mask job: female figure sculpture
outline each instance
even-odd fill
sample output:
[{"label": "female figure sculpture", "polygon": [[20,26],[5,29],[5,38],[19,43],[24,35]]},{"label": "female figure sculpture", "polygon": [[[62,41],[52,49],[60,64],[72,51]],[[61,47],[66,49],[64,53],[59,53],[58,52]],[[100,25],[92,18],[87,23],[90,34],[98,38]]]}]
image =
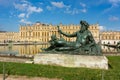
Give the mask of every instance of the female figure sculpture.
[{"label": "female figure sculpture", "polygon": [[61,30],[60,29],[58,25],[58,32],[63,35],[67,37],[76,37],[76,41],[75,42],[71,42],[63,41],[62,42],[58,40],[57,39],[57,44],[55,45],[65,44],[62,46],[56,46],[55,50],[58,51],[76,51],[80,54],[101,54],[101,48],[96,44],[91,32],[88,30],[89,26],[89,24],[85,21],[80,21],[81,27],[81,29],[72,34],[70,34],[66,33]]}]

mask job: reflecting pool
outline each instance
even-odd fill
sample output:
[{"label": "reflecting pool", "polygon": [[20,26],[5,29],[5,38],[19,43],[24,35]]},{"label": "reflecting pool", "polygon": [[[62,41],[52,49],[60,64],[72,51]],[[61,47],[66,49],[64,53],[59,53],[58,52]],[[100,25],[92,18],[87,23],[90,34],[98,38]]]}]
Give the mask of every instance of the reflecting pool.
[{"label": "reflecting pool", "polygon": [[[7,54],[16,55],[22,56],[27,55],[34,55],[38,53],[42,52],[41,48],[46,48],[50,45],[45,44],[47,45],[16,45],[10,44],[6,46],[0,46],[0,54],[4,54],[9,55]],[[110,48],[105,46],[101,46],[102,50],[102,52],[109,53],[113,53],[120,52],[120,48],[119,50],[114,48]]]},{"label": "reflecting pool", "polygon": [[0,54],[7,54],[18,55],[22,55],[20,56],[25,55],[32,55],[42,52],[41,48],[46,48],[49,46],[47,45],[9,45],[5,46],[0,46]]}]

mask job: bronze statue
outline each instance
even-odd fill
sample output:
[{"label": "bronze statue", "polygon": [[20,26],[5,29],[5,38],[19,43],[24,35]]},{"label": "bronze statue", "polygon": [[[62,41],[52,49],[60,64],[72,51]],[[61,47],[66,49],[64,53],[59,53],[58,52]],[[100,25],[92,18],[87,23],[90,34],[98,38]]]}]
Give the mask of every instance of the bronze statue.
[{"label": "bronze statue", "polygon": [[[66,52],[67,50],[67,53],[71,53],[84,54],[97,55],[101,55],[101,47],[100,49],[99,45],[96,44],[94,39],[91,33],[88,29],[89,28],[89,24],[85,21],[80,21],[81,27],[81,29],[72,34],[64,33],[59,27],[60,26],[56,26],[58,27],[58,30],[59,34],[61,34],[67,37],[76,37],[76,41],[74,42],[68,42],[62,39],[61,38],[56,40],[54,43],[56,44],[53,45],[52,43],[51,45],[46,51],[47,51],[48,49],[49,51],[52,46],[52,50],[59,51],[57,52],[64,51]],[[51,39],[53,42],[52,38]]]}]

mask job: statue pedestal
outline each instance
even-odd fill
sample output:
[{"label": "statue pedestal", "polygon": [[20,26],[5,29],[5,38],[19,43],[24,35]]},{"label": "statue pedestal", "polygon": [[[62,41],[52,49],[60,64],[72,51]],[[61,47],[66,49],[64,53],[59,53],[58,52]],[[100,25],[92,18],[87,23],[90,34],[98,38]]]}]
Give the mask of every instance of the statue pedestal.
[{"label": "statue pedestal", "polygon": [[36,54],[34,57],[34,63],[37,64],[42,64],[53,65],[57,65],[67,67],[83,67],[87,68],[100,69],[106,69],[107,71],[108,67],[108,59],[104,56],[96,56],[82,55],[77,55],[63,54],[49,54],[45,53],[47,54],[39,53],[41,54]]}]

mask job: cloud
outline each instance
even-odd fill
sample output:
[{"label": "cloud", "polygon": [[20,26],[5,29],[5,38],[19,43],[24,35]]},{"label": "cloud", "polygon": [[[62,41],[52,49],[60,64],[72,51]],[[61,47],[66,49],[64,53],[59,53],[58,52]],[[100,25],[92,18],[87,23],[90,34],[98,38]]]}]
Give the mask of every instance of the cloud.
[{"label": "cloud", "polygon": [[32,14],[34,12],[39,13],[43,11],[43,9],[39,7],[40,8],[38,8],[34,6],[29,6],[27,10],[27,14],[26,17],[28,18],[30,14]]},{"label": "cloud", "polygon": [[85,8],[81,10],[81,12],[86,13],[87,11],[87,9]]},{"label": "cloud", "polygon": [[49,5],[45,7],[49,10],[55,10],[56,8],[63,9],[60,11],[64,11],[62,12],[67,13],[74,14],[79,12],[75,9],[72,11],[70,10],[71,6],[72,5],[68,5],[64,4],[61,0],[61,2],[51,2],[51,6],[49,6]]},{"label": "cloud", "polygon": [[120,0],[109,0],[109,2],[113,3],[117,3],[120,2]]},{"label": "cloud", "polygon": [[26,14],[27,19],[28,18],[30,14],[35,13],[33,12],[39,13],[43,11],[43,9],[39,7],[33,6],[29,4],[24,3],[22,4],[18,4],[14,3],[15,8],[23,12],[23,10]]},{"label": "cloud", "polygon": [[79,10],[75,8],[70,12],[73,14],[78,14],[79,12]]},{"label": "cloud", "polygon": [[85,8],[81,9],[73,8],[74,9],[67,8],[64,12],[72,15],[82,13],[86,13],[87,11],[87,9]]},{"label": "cloud", "polygon": [[28,5],[29,4],[23,3],[25,4],[18,4],[14,3],[14,7],[19,10],[21,11],[25,11],[27,9]]},{"label": "cloud", "polygon": [[80,1],[80,5],[82,8],[80,11],[84,13],[88,12],[87,11],[86,4],[81,2]]},{"label": "cloud", "polygon": [[40,8],[38,8],[34,6],[29,6],[27,10],[30,12],[42,12],[43,10],[43,9],[39,7]]},{"label": "cloud", "polygon": [[52,7],[50,6],[46,6],[46,7],[48,10],[52,10]]},{"label": "cloud", "polygon": [[80,1],[80,6],[85,7],[86,7],[86,4],[85,4],[81,2]]},{"label": "cloud", "polygon": [[70,14],[75,15],[73,14],[77,14],[81,11],[79,9],[75,8],[71,10],[68,8],[63,12]]},{"label": "cloud", "polygon": [[75,14],[79,14],[80,12],[85,13],[87,12],[86,5],[87,4],[81,3],[80,4],[82,7],[82,9],[74,8],[71,7],[71,5],[67,5],[63,2],[62,1],[60,2],[51,2],[51,5],[53,6],[47,6],[45,7],[49,10],[52,10],[56,8],[59,8],[65,11],[62,12],[73,15]]},{"label": "cloud", "polygon": [[110,16],[109,19],[111,21],[118,21],[120,19],[118,17],[114,16]]},{"label": "cloud", "polygon": [[25,0],[20,1],[23,3],[19,4],[21,3],[14,3],[14,5],[15,9],[20,10],[18,11],[24,12],[27,18],[28,18],[30,14],[35,13],[39,13],[43,11],[43,9],[39,7],[34,6],[29,2]]},{"label": "cloud", "polygon": [[109,0],[109,1],[112,5],[113,6],[119,6],[120,2],[120,0]]},{"label": "cloud", "polygon": [[26,0],[22,0],[20,1],[27,4],[32,4]]},{"label": "cloud", "polygon": [[115,9],[116,8],[120,6],[120,0],[108,0],[107,4],[108,3],[112,5],[111,6],[103,11],[103,13],[106,13],[110,11]]},{"label": "cloud", "polygon": [[17,16],[20,18],[24,18],[25,17],[25,13],[22,13]]},{"label": "cloud", "polygon": [[31,4],[33,3],[31,3],[26,0],[22,0],[18,3],[15,3],[13,4],[15,8],[16,9],[21,12],[20,13],[18,16],[19,19],[20,17],[20,21],[19,22],[28,24],[32,22],[25,20],[28,19],[31,14],[35,13],[39,13],[43,12],[43,9],[40,7],[38,7]]},{"label": "cloud", "polygon": [[62,8],[67,8],[65,9],[72,7],[69,5],[65,5],[62,1],[60,2],[51,2],[51,4],[53,7]]},{"label": "cloud", "polygon": [[58,8],[63,8],[67,6],[62,2],[51,2],[52,5]]},{"label": "cloud", "polygon": [[21,19],[19,22],[27,24],[31,24],[31,22],[26,20],[27,19]]},{"label": "cloud", "polygon": [[106,30],[106,27],[104,26],[99,26],[100,31],[102,31]]},{"label": "cloud", "polygon": [[112,10],[114,7],[112,6],[108,8],[103,11],[103,14],[108,12]]}]

